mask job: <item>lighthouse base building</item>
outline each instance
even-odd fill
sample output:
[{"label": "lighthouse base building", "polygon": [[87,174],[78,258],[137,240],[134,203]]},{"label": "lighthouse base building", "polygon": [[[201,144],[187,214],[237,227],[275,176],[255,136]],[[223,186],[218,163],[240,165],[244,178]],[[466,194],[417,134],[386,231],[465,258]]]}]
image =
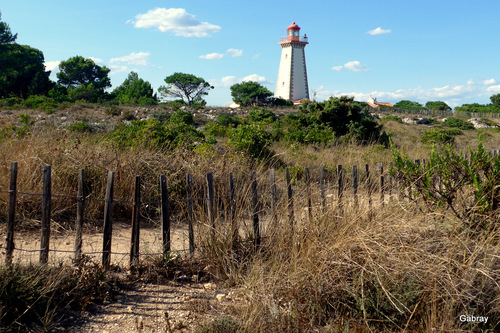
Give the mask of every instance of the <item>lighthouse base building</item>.
[{"label": "lighthouse base building", "polygon": [[282,50],[278,76],[275,93],[275,97],[295,101],[305,99],[309,99],[309,94],[305,55],[305,47],[308,43],[307,35],[299,36],[300,28],[293,22],[287,29],[287,36],[280,39],[280,43]]}]

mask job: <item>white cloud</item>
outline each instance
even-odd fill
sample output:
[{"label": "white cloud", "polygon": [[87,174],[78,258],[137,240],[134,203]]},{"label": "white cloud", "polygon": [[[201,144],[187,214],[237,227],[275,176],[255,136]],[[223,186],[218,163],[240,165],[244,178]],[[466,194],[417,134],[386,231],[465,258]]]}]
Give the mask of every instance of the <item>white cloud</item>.
[{"label": "white cloud", "polygon": [[255,60],[256,59],[257,59],[262,55],[260,54],[256,54],[252,56],[251,59]]},{"label": "white cloud", "polygon": [[485,85],[492,85],[497,84],[497,81],[493,78],[490,79],[482,81],[482,84]]},{"label": "white cloud", "polygon": [[369,69],[368,69],[366,65],[361,64],[359,61],[350,61],[341,66],[335,66],[331,68],[332,70],[336,71],[347,70],[357,72],[367,72],[371,70]]},{"label": "white cloud", "polygon": [[500,93],[500,85],[494,85],[489,87],[485,90],[488,92],[495,93]]},{"label": "white cloud", "polygon": [[243,50],[231,48],[226,51],[226,52],[230,54],[232,58],[233,57],[241,57],[243,54]]},{"label": "white cloud", "polygon": [[252,81],[257,82],[263,84],[268,84],[272,83],[268,81],[264,76],[260,76],[256,74],[252,74],[247,76],[242,79],[242,82]]},{"label": "white cloud", "polygon": [[60,61],[48,61],[50,62],[45,62],[45,70],[48,71],[53,71],[54,69],[58,69],[58,67],[60,63]]},{"label": "white cloud", "polygon": [[391,33],[391,30],[387,29],[383,29],[380,27],[376,27],[378,28],[368,31],[367,33],[373,36],[376,35],[387,34]]},{"label": "white cloud", "polygon": [[121,63],[123,63],[129,65],[134,65],[147,66],[149,63],[149,59],[150,53],[145,52],[141,52],[137,53],[133,52],[129,55],[123,56],[110,59],[110,64]]},{"label": "white cloud", "polygon": [[190,37],[208,37],[210,33],[215,33],[221,30],[221,26],[214,25],[207,22],[201,22],[196,19],[194,15],[189,13],[184,8],[156,8],[145,13],[136,15],[136,21],[133,22],[135,28],[156,28],[162,32],[171,32],[175,34],[175,36]]},{"label": "white cloud", "polygon": [[212,60],[216,59],[220,59],[224,57],[224,54],[216,53],[212,53],[208,54],[199,56],[200,59]]},{"label": "white cloud", "polygon": [[124,72],[129,72],[129,67],[126,65],[110,65],[109,67],[111,70],[110,75],[112,75]]},{"label": "white cloud", "polygon": [[90,60],[91,58],[92,62],[93,60],[95,64],[104,64],[104,60],[100,59],[101,58],[89,57]]},{"label": "white cloud", "polygon": [[226,76],[219,80],[217,79],[212,79],[208,81],[215,87],[229,87],[234,84],[243,82],[252,81],[257,82],[261,84],[272,84],[263,76],[261,76],[256,74],[252,74],[242,78],[238,78],[235,76]]}]

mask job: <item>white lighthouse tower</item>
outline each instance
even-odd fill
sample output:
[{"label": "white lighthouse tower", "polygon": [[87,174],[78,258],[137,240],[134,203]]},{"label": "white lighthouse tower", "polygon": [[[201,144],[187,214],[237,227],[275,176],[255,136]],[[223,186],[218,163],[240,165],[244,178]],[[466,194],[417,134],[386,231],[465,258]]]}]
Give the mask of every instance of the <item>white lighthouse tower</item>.
[{"label": "white lighthouse tower", "polygon": [[287,36],[280,38],[279,44],[282,48],[281,58],[275,94],[275,97],[277,97],[293,101],[304,99],[309,99],[309,94],[305,56],[305,47],[308,43],[307,35],[300,36],[300,28],[294,21],[287,29]]}]

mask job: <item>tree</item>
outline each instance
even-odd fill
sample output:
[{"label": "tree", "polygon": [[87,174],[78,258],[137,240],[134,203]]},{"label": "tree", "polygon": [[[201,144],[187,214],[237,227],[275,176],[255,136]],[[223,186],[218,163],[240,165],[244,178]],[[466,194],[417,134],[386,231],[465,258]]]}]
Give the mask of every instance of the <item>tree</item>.
[{"label": "tree", "polygon": [[45,95],[52,88],[53,84],[49,79],[50,71],[45,71],[44,60],[44,55],[40,50],[27,46],[14,43],[5,43],[0,45],[0,97],[5,98],[11,96],[26,98],[31,95]]},{"label": "tree", "polygon": [[269,97],[273,95],[273,93],[263,86],[257,82],[251,81],[250,81],[235,84],[230,87],[232,97],[234,102],[243,105],[248,105],[265,101]]},{"label": "tree", "polygon": [[450,111],[453,109],[444,102],[440,101],[429,101],[425,104],[425,108],[429,109],[428,110],[446,111]]},{"label": "tree", "polygon": [[138,74],[135,72],[130,72],[128,76],[123,83],[114,90],[113,93],[120,104],[141,104],[139,105],[156,104],[157,102],[157,98],[151,85],[149,82],[139,78]]},{"label": "tree", "polygon": [[420,103],[407,100],[402,100],[400,101],[394,105],[394,108],[398,109],[413,110],[421,110],[425,109]]},{"label": "tree", "polygon": [[490,97],[491,102],[493,105],[500,106],[500,94],[495,94]]},{"label": "tree", "polygon": [[58,83],[69,88],[70,87],[74,88],[83,85],[93,84],[94,88],[103,90],[111,86],[111,81],[107,74],[111,71],[107,67],[96,65],[92,59],[86,59],[81,56],[76,56],[63,61],[59,64],[60,73],[57,73]]},{"label": "tree", "polygon": [[203,96],[208,95],[209,90],[215,88],[212,86],[202,78],[194,76],[195,75],[176,72],[164,79],[168,86],[160,86],[158,90],[163,98],[181,98],[186,104],[191,105],[195,99],[200,98]]},{"label": "tree", "polygon": [[1,21],[1,11],[0,13],[0,44],[6,44],[15,42],[17,38],[17,33],[13,35],[11,32],[9,25],[6,23]]}]

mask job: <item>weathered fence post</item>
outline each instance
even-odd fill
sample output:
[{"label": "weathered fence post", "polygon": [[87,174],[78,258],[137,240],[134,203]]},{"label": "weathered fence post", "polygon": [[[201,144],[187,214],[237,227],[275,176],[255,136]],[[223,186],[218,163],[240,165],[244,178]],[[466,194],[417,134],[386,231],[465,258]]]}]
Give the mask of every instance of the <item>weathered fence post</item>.
[{"label": "weathered fence post", "polygon": [[293,230],[293,228],[295,223],[294,220],[293,198],[293,194],[290,176],[290,172],[289,168],[286,168],[286,176],[287,190],[287,194],[288,202],[287,200],[288,206],[288,215],[290,224]]},{"label": "weathered fence post", "polygon": [[342,165],[338,165],[337,168],[337,179],[338,191],[337,195],[338,201],[338,206],[341,206],[342,201],[343,189],[343,178]]},{"label": "weathered fence post", "polygon": [[393,170],[393,162],[391,162],[389,163],[388,182],[388,188],[389,200],[392,201],[393,201],[392,194],[392,189],[394,185],[394,178],[391,174],[391,170]]},{"label": "weathered fence post", "polygon": [[130,263],[130,268],[135,268],[139,263],[139,251],[140,229],[140,215],[139,215],[141,203],[140,186],[141,185],[140,176],[136,176],[134,186],[134,197],[132,215],[132,222],[131,227],[132,231],[131,238]]},{"label": "weathered fence post", "polygon": [[372,187],[370,175],[369,164],[365,164],[366,183],[368,199],[369,212],[371,215],[372,211],[372,198],[371,200]]},{"label": "weathered fence post", "polygon": [[256,173],[252,171],[251,178],[251,185],[252,207],[252,216],[254,236],[254,245],[256,249],[260,246],[260,231],[258,211],[258,201],[257,184]]},{"label": "weathered fence post", "polygon": [[161,174],[160,179],[161,203],[161,214],[162,236],[162,245],[163,259],[167,258],[171,249],[170,224],[170,206],[168,194],[167,184],[167,180],[165,176]]},{"label": "weathered fence post", "polygon": [[74,261],[75,265],[79,265],[81,260],[82,236],[83,219],[85,202],[84,185],[84,169],[79,169],[78,179],[77,202],[77,214],[75,224],[75,228],[76,232],[74,248]]},{"label": "weathered fence post", "polygon": [[46,165],[43,169],[43,182],[42,209],[41,232],[40,254],[39,261],[40,263],[44,264],[48,262],[50,235],[51,204],[51,167]]},{"label": "weathered fence post", "polygon": [[105,269],[109,268],[111,259],[111,253],[112,231],[112,216],[113,196],[114,178],[115,174],[114,171],[109,171],[108,173],[106,193],[104,211],[104,224],[103,241],[102,264]]},{"label": "weathered fence post", "polygon": [[358,204],[358,198],[357,194],[358,186],[358,177],[357,166],[355,165],[354,164],[352,168],[353,186],[353,190],[354,204],[357,208]]},{"label": "weathered fence post", "polygon": [[6,257],[5,262],[8,267],[12,264],[13,253],[15,246],[14,242],[15,212],[17,189],[17,182],[18,166],[17,162],[12,162],[10,168],[10,174],[9,197],[7,223],[6,249]]},{"label": "weathered fence post", "polygon": [[275,177],[275,170],[270,168],[269,173],[270,190],[271,202],[272,222],[273,227],[277,226],[277,223],[278,219],[276,210],[277,208],[277,189]]},{"label": "weathered fence post", "polygon": [[229,194],[230,203],[229,201],[230,218],[232,231],[232,235],[233,249],[235,248],[238,241],[238,226],[236,218],[236,201],[235,188],[233,175],[232,171],[229,175],[229,188],[230,196]]},{"label": "weathered fence post", "polygon": [[324,170],[323,166],[320,166],[319,169],[319,182],[321,201],[321,207],[323,214],[326,208],[326,202],[325,187],[325,183]]},{"label": "weathered fence post", "polygon": [[193,218],[193,199],[192,195],[193,191],[192,176],[191,174],[187,174],[186,179],[187,204],[188,231],[189,245],[189,252],[191,256],[194,254],[194,241]]},{"label": "weathered fence post", "polygon": [[384,206],[384,177],[383,173],[384,171],[382,162],[381,161],[378,165],[379,169],[380,187],[380,202],[381,206]]},{"label": "weathered fence post", "polygon": [[312,211],[312,207],[311,188],[311,184],[310,173],[309,168],[305,168],[305,178],[306,182],[307,198],[307,208],[309,221],[311,224],[313,220]]},{"label": "weathered fence post", "polygon": [[215,232],[216,228],[215,224],[214,205],[214,197],[213,178],[213,174],[211,173],[207,173],[206,177],[207,183],[207,208],[209,223],[211,230],[212,237],[215,237]]}]

